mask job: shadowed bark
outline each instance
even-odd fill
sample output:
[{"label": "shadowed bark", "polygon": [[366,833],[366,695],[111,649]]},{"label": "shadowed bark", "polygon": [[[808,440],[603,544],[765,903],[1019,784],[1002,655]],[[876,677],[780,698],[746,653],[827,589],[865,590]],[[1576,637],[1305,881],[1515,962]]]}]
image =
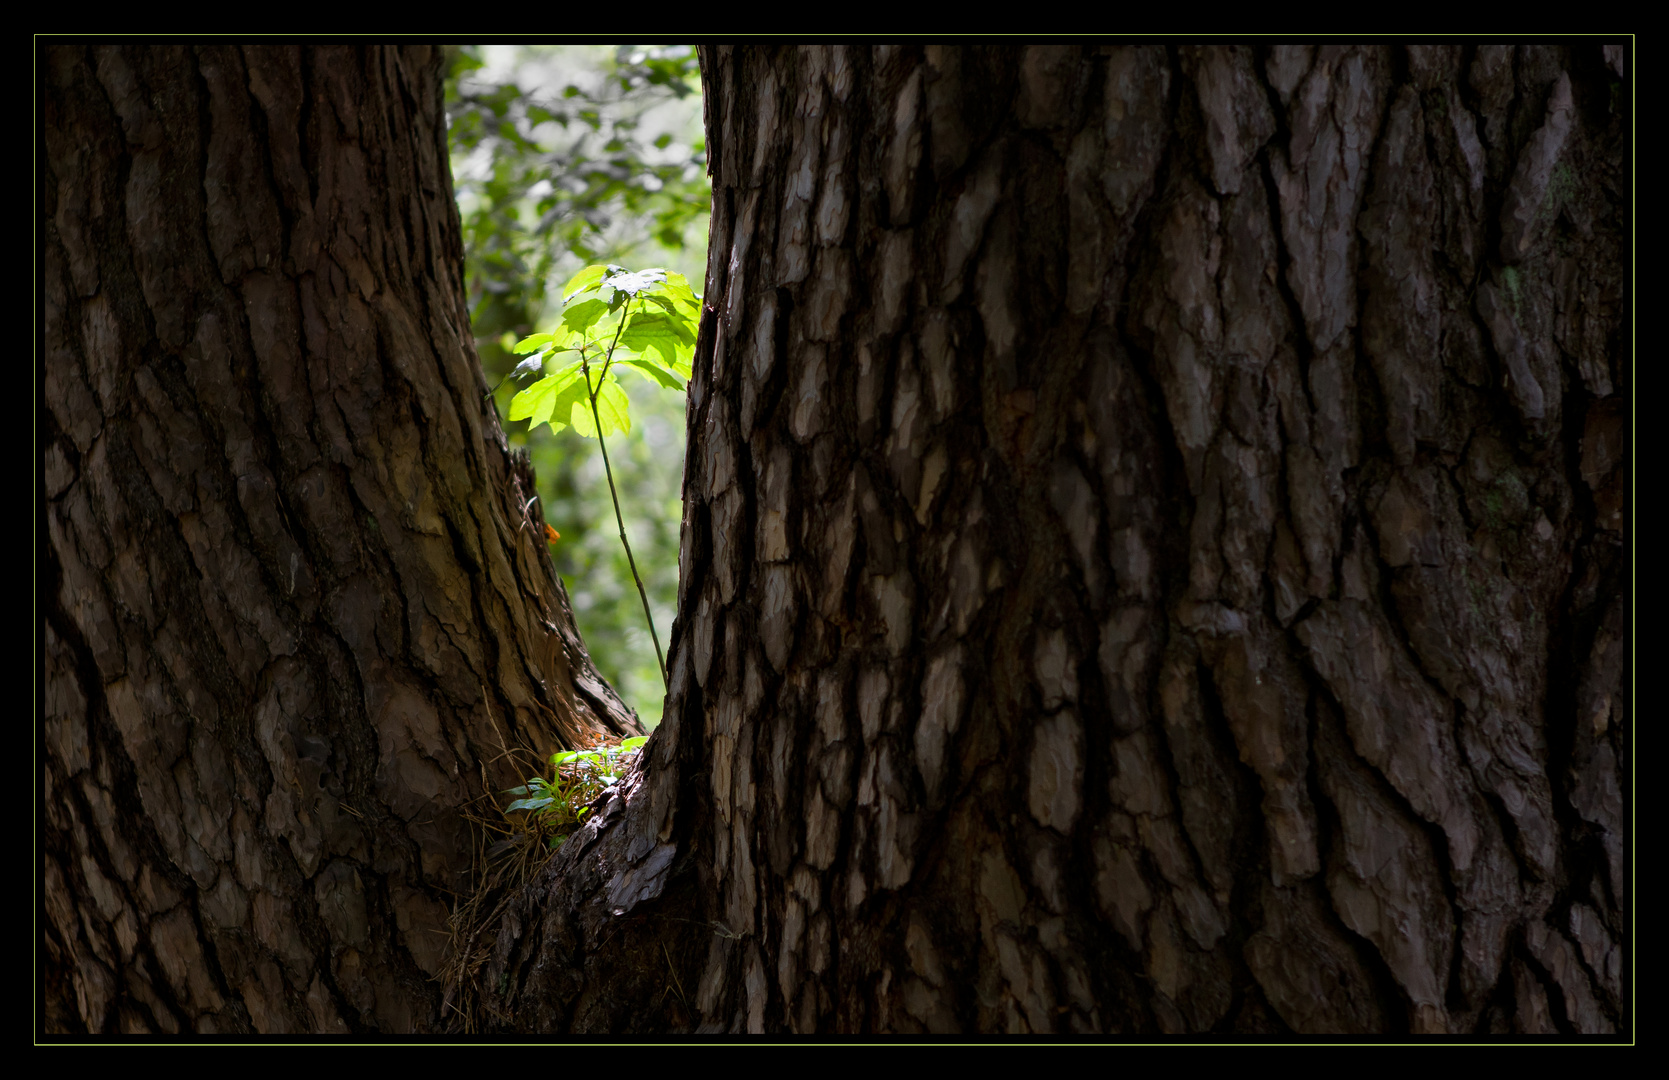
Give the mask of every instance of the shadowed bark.
[{"label": "shadowed bark", "polygon": [[471,868],[474,841],[459,811],[484,793],[519,783],[532,756],[637,725],[588,661],[548,556],[530,468],[508,452],[473,351],[460,277],[462,249],[446,154],[438,52],[418,49],[55,46],[43,50],[45,407],[41,420],[47,531],[44,589],[43,1025],[49,1032],[399,1032],[437,1029],[449,911]]},{"label": "shadowed bark", "polygon": [[489,975],[510,1026],[523,1030],[1607,1033],[1627,1017],[1625,836],[1627,375],[1622,54],[1585,48],[711,48],[702,53],[714,196],[705,321],[690,396],[680,608],[666,718],[632,777],[505,919]]}]

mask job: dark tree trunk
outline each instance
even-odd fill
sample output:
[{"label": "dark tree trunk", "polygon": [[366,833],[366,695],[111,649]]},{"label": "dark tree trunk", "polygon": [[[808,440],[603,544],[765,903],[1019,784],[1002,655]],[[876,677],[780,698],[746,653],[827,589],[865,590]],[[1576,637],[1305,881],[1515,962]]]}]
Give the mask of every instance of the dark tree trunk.
[{"label": "dark tree trunk", "polygon": [[464,806],[527,775],[518,748],[540,753],[637,724],[588,662],[547,555],[530,470],[508,453],[472,347],[462,295],[460,234],[447,165],[438,55],[435,49],[56,47],[40,53],[45,142],[43,177],[45,407],[40,417],[45,493],[42,1027],[51,1032],[419,1031],[438,1028],[449,911],[473,864]]},{"label": "dark tree trunk", "polygon": [[1621,49],[1596,45],[1456,48],[712,48],[702,54],[714,196],[705,321],[690,389],[681,593],[668,706],[646,761],[507,915],[482,981],[504,1023],[525,1030],[1261,1032],[1612,1032],[1629,1016],[1627,568],[1627,101]]}]

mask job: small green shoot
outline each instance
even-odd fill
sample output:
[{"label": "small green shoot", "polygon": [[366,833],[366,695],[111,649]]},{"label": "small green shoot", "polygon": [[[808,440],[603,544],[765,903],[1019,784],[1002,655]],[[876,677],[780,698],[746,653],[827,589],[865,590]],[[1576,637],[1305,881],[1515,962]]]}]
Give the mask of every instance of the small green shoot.
[{"label": "small green shoot", "polygon": [[683,391],[691,375],[701,302],[683,275],[656,268],[633,272],[619,266],[592,265],[578,272],[563,288],[564,314],[557,330],[526,336],[512,347],[517,355],[533,354],[516,371],[546,370],[550,373],[517,393],[510,403],[509,420],[530,420],[530,429],[546,423],[555,431],[571,425],[579,435],[598,438],[621,537],[641,600],[664,683],[667,671],[645,591],[628,542],[605,441],[607,434],[630,431],[629,400],[617,377],[622,367],[661,387]]},{"label": "small green shoot", "polygon": [[552,754],[550,780],[538,776],[505,793],[519,797],[501,810],[501,802],[484,793],[480,807],[465,810],[465,818],[479,828],[473,887],[458,898],[453,911],[445,980],[458,997],[451,1005],[467,1028],[485,1019],[476,1011],[483,1008],[494,1015],[490,999],[505,993],[505,982],[490,991],[477,980],[492,954],[493,932],[507,908],[549,861],[553,852],[584,822],[591,801],[622,777],[648,737],[604,741],[585,750]]},{"label": "small green shoot", "polygon": [[581,825],[592,801],[607,788],[617,783],[648,738],[644,736],[625,739],[614,745],[601,745],[590,750],[557,752],[551,756],[551,778],[533,777],[526,784],[505,790],[505,794],[521,796],[506,806],[506,815],[519,811],[528,812],[537,831],[545,836],[548,848],[554,851]]}]

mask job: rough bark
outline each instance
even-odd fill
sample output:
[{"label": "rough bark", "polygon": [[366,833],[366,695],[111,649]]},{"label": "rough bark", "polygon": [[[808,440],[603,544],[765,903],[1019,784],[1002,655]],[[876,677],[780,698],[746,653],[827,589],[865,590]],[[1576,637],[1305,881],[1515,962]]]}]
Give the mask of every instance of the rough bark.
[{"label": "rough bark", "polygon": [[472,863],[472,837],[459,811],[478,797],[521,781],[529,756],[637,725],[589,663],[547,555],[531,470],[507,451],[467,329],[460,234],[447,160],[436,49],[53,46],[39,54],[43,105],[44,466],[42,935],[43,1027],[50,1032],[399,1032],[437,1029],[448,913]]},{"label": "rough bark", "polygon": [[1544,44],[1514,47],[904,47],[708,48],[702,55],[714,196],[705,318],[690,392],[681,591],[665,720],[633,774],[506,916],[486,978],[506,1025],[523,1030],[1608,1033],[1630,1016],[1626,498],[1630,359],[1625,328],[1628,144],[1622,50]]}]

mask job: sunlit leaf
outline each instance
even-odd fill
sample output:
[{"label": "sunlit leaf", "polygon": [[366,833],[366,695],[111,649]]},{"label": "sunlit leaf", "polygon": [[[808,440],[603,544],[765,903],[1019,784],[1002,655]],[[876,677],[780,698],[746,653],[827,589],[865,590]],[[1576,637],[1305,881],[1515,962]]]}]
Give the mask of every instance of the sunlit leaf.
[{"label": "sunlit leaf", "polygon": [[572,296],[595,288],[607,272],[607,267],[602,265],[590,265],[579,271],[562,287],[562,298],[565,302]]},{"label": "sunlit leaf", "polygon": [[557,389],[557,381],[555,377],[547,377],[518,392],[511,400],[508,417],[512,421],[531,418],[543,408],[548,417],[549,410],[545,405]]},{"label": "sunlit leaf", "polygon": [[636,371],[645,378],[667,389],[683,390],[686,382],[675,372],[647,358],[637,358],[618,362]]},{"label": "sunlit leaf", "polygon": [[622,344],[643,354],[653,350],[661,354],[667,365],[677,364],[681,354],[687,351],[693,354],[695,338],[688,321],[662,311],[642,311],[632,317],[621,337]]},{"label": "sunlit leaf", "polygon": [[541,333],[528,336],[516,342],[512,349],[513,353],[520,355],[533,352],[550,343],[553,339],[553,335],[548,333]]},{"label": "sunlit leaf", "polygon": [[[603,436],[619,432],[630,432],[629,400],[624,391],[611,375],[603,383],[596,396],[596,414],[601,423]],[[572,425],[577,433],[588,438],[598,438],[590,401],[581,401],[572,407]]]},{"label": "sunlit leaf", "polygon": [[585,400],[585,389],[580,362],[576,361],[555,374],[540,380],[521,391],[512,399],[508,416],[510,420],[529,419],[531,428],[549,422],[556,431],[567,424],[573,402]]},{"label": "sunlit leaf", "polygon": [[693,292],[684,274],[677,273],[669,273],[667,277],[663,292],[674,299],[687,304],[692,309],[699,309],[699,299]]},{"label": "sunlit leaf", "polygon": [[609,305],[600,299],[592,298],[570,306],[563,314],[563,325],[575,332],[583,332],[609,312]]}]

